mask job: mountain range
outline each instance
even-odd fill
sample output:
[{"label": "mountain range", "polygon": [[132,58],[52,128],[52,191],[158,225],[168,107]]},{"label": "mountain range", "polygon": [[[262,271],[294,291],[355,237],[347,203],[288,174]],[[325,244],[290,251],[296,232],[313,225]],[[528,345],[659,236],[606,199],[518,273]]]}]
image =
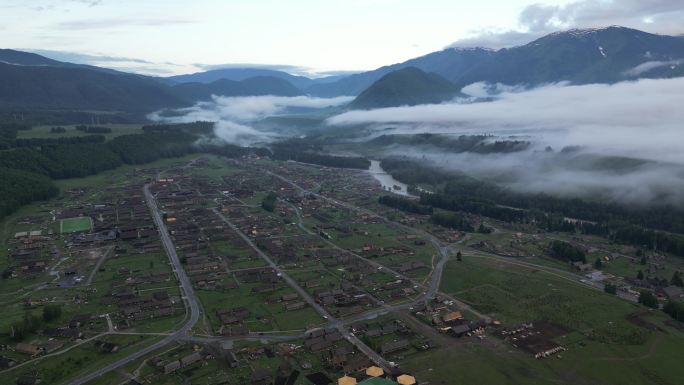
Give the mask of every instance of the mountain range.
[{"label": "mountain range", "polygon": [[400,63],[353,75],[314,79],[269,69],[249,68],[226,68],[192,74],[160,78],[131,74],[98,67],[56,61],[36,54],[12,50],[0,50],[0,109],[63,109],[150,112],[157,109],[187,106],[215,95],[234,96],[273,95],[285,96],[308,95],[326,97],[345,95],[358,96],[349,108],[370,108],[440,102],[459,94],[459,90],[468,84],[483,82],[530,86],[565,81],[575,84],[610,83],[641,78],[667,78],[684,76],[684,37],[658,35],[627,28],[614,26],[600,29],[578,29],[554,33],[518,47],[496,50],[484,48],[450,48]]},{"label": "mountain range", "polygon": [[341,94],[357,95],[388,73],[407,67],[413,67],[440,75],[460,88],[472,83],[481,82],[531,86],[566,81],[576,84],[601,83],[612,83],[639,78],[666,78],[684,76],[684,37],[657,35],[622,27],[613,26],[600,29],[578,29],[554,33],[521,46],[496,51],[484,48],[450,48],[401,63],[350,76],[332,83],[311,86],[306,92],[319,96],[331,96]]}]

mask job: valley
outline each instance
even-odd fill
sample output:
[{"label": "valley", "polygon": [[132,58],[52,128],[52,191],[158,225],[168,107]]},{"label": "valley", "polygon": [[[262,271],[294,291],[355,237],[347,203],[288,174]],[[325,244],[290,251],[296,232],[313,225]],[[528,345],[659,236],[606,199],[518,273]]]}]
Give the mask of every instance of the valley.
[{"label": "valley", "polygon": [[177,2],[86,0],[0,1],[0,270],[0,384],[33,385],[548,385],[677,385],[684,382],[684,111],[684,6],[667,0],[430,1]]},{"label": "valley", "polygon": [[[162,384],[184,379],[197,383],[211,383],[217,374],[239,379],[278,369],[287,379],[314,375],[335,378],[350,370],[345,365],[377,365],[387,372],[409,371],[423,381],[439,381],[453,375],[441,365],[442,357],[472,363],[452,374],[463,381],[472,381],[486,371],[494,382],[499,374],[533,366],[537,374],[522,381],[548,380],[599,383],[620,373],[631,384],[648,383],[654,373],[647,376],[629,362],[643,355],[651,360],[677,359],[671,345],[682,336],[665,314],[643,310],[633,295],[612,296],[602,289],[610,281],[623,291],[618,265],[640,264],[626,249],[602,244],[601,238],[578,238],[488,219],[483,223],[496,230],[490,234],[465,232],[431,224],[425,217],[378,205],[378,197],[388,193],[369,171],[337,169],[254,157],[228,159],[211,155],[190,155],[183,159],[162,161],[138,168],[114,169],[106,178],[90,177],[68,181],[69,202],[64,197],[25,208],[5,220],[3,235],[11,251],[18,240],[54,253],[26,274],[17,269],[3,281],[4,292],[14,291],[18,297],[3,300],[13,317],[29,317],[52,305],[68,310],[35,332],[29,330],[22,345],[34,346],[39,353],[33,358],[17,351],[3,356],[15,363],[1,374],[8,382],[28,372],[54,383],[118,383],[128,376]],[[534,325],[548,321],[565,331],[550,343],[563,349],[555,357],[537,360],[500,333],[520,325]],[[601,282],[569,264],[549,256],[545,244],[555,238],[589,248],[606,261]],[[93,224],[72,230],[54,224],[62,217],[77,215],[79,209]],[[138,230],[120,230],[111,238],[105,237],[112,225],[123,229],[123,210],[132,207]],[[146,303],[149,294],[170,305],[155,304],[149,315],[117,302]],[[612,370],[602,374],[588,369],[595,358],[611,362]],[[473,365],[470,355],[487,356],[496,369]],[[669,257],[653,264],[677,271],[680,262]],[[55,358],[76,365],[70,375],[54,366]],[[663,382],[675,383],[676,372],[655,372]],[[268,191],[277,195],[274,207],[263,205]],[[328,351],[348,351],[335,365]],[[65,335],[49,338],[42,334],[51,326]],[[94,250],[104,253],[90,261],[80,250]],[[189,362],[171,370],[174,356]],[[11,285],[27,279],[34,283],[23,289]],[[390,327],[395,331],[376,334],[373,327]],[[335,333],[334,337],[313,341],[319,333]],[[38,234],[27,243],[20,230]],[[98,351],[105,340],[115,352]],[[78,356],[86,351],[95,352],[85,361]],[[18,257],[15,251],[7,262],[12,267]],[[79,331],[76,339],[66,336],[69,330]],[[84,320],[74,329],[68,329],[75,319]],[[391,343],[404,344],[389,354]]]}]

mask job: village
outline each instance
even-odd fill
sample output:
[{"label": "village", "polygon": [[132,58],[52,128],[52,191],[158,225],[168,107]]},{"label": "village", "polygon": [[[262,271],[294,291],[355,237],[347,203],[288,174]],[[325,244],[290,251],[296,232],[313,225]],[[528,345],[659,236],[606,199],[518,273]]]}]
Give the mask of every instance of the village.
[{"label": "village", "polygon": [[[209,155],[120,173],[109,180],[66,189],[62,197],[13,218],[6,244],[9,258],[3,274],[4,292],[17,292],[17,297],[2,296],[9,316],[0,348],[0,382],[22,384],[67,383],[66,373],[97,372],[97,368],[126,359],[134,383],[315,384],[428,384],[431,373],[416,364],[438,352],[474,349],[508,350],[532,360],[561,359],[584,341],[567,342],[578,334],[567,320],[538,311],[506,310],[497,296],[479,289],[493,283],[466,285],[482,263],[515,261],[517,268],[551,272],[585,290],[602,291],[606,285],[614,285],[627,302],[649,282],[620,277],[620,271],[583,262],[565,266],[545,258],[547,271],[537,265],[546,252],[543,234],[515,225],[474,217],[469,220],[497,230],[492,234],[471,234],[432,224],[427,216],[403,212],[377,203],[384,191],[370,175],[361,171],[271,161],[253,156],[230,160]],[[605,252],[611,246],[594,241],[586,253],[608,267],[624,258],[620,250]],[[682,289],[669,285],[650,288],[662,298],[680,298]],[[646,264],[630,260],[629,264],[650,269],[672,269],[650,253]],[[95,384],[118,383],[122,374],[107,372],[86,381]],[[650,316],[638,315],[630,323],[658,332]],[[169,255],[168,241],[178,259],[177,265]],[[197,301],[196,320],[190,303]]]}]

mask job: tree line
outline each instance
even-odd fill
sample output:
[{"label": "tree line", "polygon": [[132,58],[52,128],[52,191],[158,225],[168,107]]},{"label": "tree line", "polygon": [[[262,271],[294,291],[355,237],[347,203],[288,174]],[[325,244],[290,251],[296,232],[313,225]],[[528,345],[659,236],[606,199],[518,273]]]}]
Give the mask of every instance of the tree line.
[{"label": "tree line", "polygon": [[468,152],[484,154],[517,152],[525,150],[531,146],[530,141],[508,140],[502,140],[492,141],[493,135],[461,135],[457,137],[449,135],[426,133],[421,134],[409,135],[400,134],[396,135],[382,135],[368,142],[371,145],[386,147],[392,145],[423,146],[428,146],[440,148],[450,153],[463,153]]},{"label": "tree line", "polygon": [[102,143],[104,143],[106,138],[102,135],[88,135],[84,136],[78,136],[54,138],[26,138],[16,139],[14,143],[14,147],[31,147],[48,146],[66,144]]},{"label": "tree line", "polygon": [[49,199],[57,195],[58,189],[48,177],[34,173],[0,167],[0,200],[0,218],[10,214],[21,206],[34,201]]},{"label": "tree line", "polygon": [[97,126],[77,125],[75,130],[81,131],[86,133],[97,134],[104,134],[111,133],[112,129],[108,127]]},{"label": "tree line", "polygon": [[564,241],[555,240],[551,242],[550,247],[551,255],[556,258],[571,262],[579,262],[586,263],[587,261],[586,254],[583,250],[576,246]]},{"label": "tree line", "polygon": [[360,169],[368,169],[370,166],[370,161],[362,157],[333,156],[320,153],[323,149],[315,142],[311,140],[301,139],[292,139],[276,143],[271,145],[272,158],[278,160],[286,161],[290,160],[305,163],[315,164],[330,167]]},{"label": "tree line", "polygon": [[379,197],[378,202],[384,205],[407,212],[422,215],[431,215],[433,211],[432,207],[425,205],[420,204],[415,200],[399,197],[397,196],[386,195]]},{"label": "tree line", "polygon": [[474,232],[475,230],[473,226],[462,216],[455,213],[439,212],[440,213],[435,213],[431,216],[430,221],[435,224],[460,231],[467,232]]},{"label": "tree line", "polygon": [[0,191],[0,218],[6,216],[25,204],[54,197],[58,191],[52,180],[87,176],[128,164],[136,165],[148,163],[164,158],[177,157],[195,153],[208,153],[232,158],[255,154],[259,156],[268,156],[272,153],[266,149],[228,145],[198,144],[200,133],[207,128],[207,124],[201,122],[197,124],[181,124],[177,129],[168,127],[161,130],[151,129],[139,134],[122,135],[106,143],[103,135],[92,135],[79,137],[30,139],[18,146],[15,140],[11,148],[0,152],[0,175],[3,181]]}]

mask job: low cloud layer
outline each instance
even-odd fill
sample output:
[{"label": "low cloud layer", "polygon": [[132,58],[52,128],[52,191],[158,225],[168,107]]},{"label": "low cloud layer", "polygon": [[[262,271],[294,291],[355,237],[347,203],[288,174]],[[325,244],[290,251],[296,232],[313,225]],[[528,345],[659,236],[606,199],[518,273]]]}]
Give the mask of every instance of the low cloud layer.
[{"label": "low cloud layer", "polygon": [[[404,146],[391,147],[386,149],[383,156],[391,156],[410,157],[440,169],[463,172],[482,180],[487,180],[523,193],[544,193],[562,197],[582,197],[637,206],[653,204],[669,204],[684,208],[684,168],[680,165],[669,163],[639,162],[627,160],[621,168],[621,158],[605,158],[589,152],[581,151],[566,153],[557,151],[551,152],[544,151],[543,146],[539,145],[528,151],[509,153],[480,154],[476,153],[448,153],[436,148],[415,148]],[[501,140],[506,138],[495,138]]]},{"label": "low cloud layer", "polygon": [[667,35],[679,35],[684,33],[684,27],[681,22],[684,18],[684,6],[681,1],[662,0],[581,0],[562,5],[532,4],[524,8],[518,16],[519,27],[514,30],[502,30],[494,28],[486,28],[471,32],[470,36],[453,43],[452,47],[471,47],[480,46],[497,49],[522,45],[549,33],[559,30],[574,28],[592,28],[619,25]]},{"label": "low cloud layer", "polygon": [[229,97],[215,96],[211,102],[201,102],[191,107],[169,111],[159,111],[149,115],[150,119],[158,122],[177,123],[186,123],[198,121],[208,121],[215,122],[214,133],[216,137],[228,143],[243,145],[272,141],[278,137],[279,133],[255,129],[250,123],[272,116],[283,114],[292,108],[319,109],[337,106],[351,102],[352,98],[348,97],[324,98],[316,98],[304,96],[291,97],[271,96]]},{"label": "low cloud layer", "polygon": [[[534,142],[533,148],[526,152],[502,155],[446,154],[430,150],[393,149],[393,154],[409,154],[437,162],[440,166],[459,170],[503,181],[517,190],[550,192],[561,195],[584,195],[597,196],[600,190],[614,199],[627,202],[654,201],[683,204],[684,191],[684,109],[680,107],[684,96],[684,78],[667,80],[645,80],[608,85],[569,86],[562,84],[551,85],[527,91],[479,84],[466,88],[480,98],[493,90],[499,93],[493,102],[429,105],[348,112],[328,119],[330,125],[365,125],[376,129],[377,135],[395,133],[414,134],[426,132],[452,134],[475,134],[488,133],[504,139],[514,135]],[[604,169],[585,164],[587,157],[597,156],[637,158],[653,161],[622,170]],[[557,154],[565,146],[578,146],[582,150],[572,156]],[[547,145],[556,150],[552,156],[544,152]]]},{"label": "low cloud layer", "polygon": [[629,77],[636,77],[654,70],[666,67],[670,67],[674,68],[682,64],[684,64],[684,60],[671,60],[667,61],[649,61],[641,64],[625,72],[624,74]]},{"label": "low cloud layer", "polygon": [[352,111],[330,118],[327,123],[334,125],[380,124],[401,126],[408,132],[418,133],[426,130],[450,133],[467,133],[532,134],[545,140],[555,147],[571,144],[590,147],[597,151],[614,155],[630,155],[665,161],[684,162],[684,126],[684,109],[680,106],[684,97],[684,78],[659,80],[642,80],[611,85],[587,85],[579,86],[551,85],[524,92],[504,92],[498,95],[498,99],[488,103],[423,105],[419,106],[389,108],[366,111]]}]

